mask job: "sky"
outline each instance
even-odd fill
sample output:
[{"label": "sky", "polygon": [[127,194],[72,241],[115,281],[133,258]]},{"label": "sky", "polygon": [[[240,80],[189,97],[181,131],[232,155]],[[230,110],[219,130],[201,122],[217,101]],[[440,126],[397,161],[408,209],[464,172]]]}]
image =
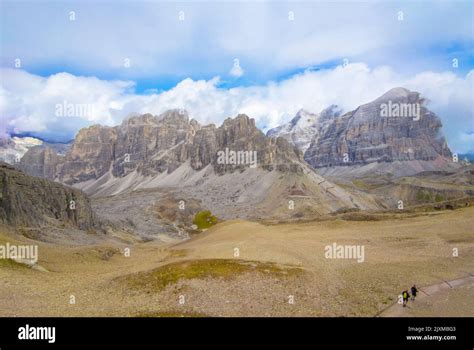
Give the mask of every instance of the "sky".
[{"label": "sky", "polygon": [[[474,152],[474,1],[468,1],[227,1],[192,1],[180,2],[136,1],[0,1],[1,10],[0,91],[0,133],[30,134],[52,141],[68,141],[83,127],[93,124],[116,125],[132,113],[160,113],[172,108],[183,108],[199,122],[220,124],[225,118],[246,112],[263,131],[289,121],[302,108],[317,113],[333,103],[349,111],[378,97],[393,87],[402,86],[419,92],[430,101],[428,105],[442,120],[444,133],[452,150],[459,153]],[[58,113],[60,106],[76,108],[72,114]]]}]

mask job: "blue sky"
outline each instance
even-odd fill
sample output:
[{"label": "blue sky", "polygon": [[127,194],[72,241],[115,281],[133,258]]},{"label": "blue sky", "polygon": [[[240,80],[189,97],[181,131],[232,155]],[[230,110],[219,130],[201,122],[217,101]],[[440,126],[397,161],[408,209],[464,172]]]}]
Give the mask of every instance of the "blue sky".
[{"label": "blue sky", "polygon": [[[418,90],[433,102],[432,108],[440,115],[451,147],[461,152],[474,151],[472,96],[474,13],[472,1],[357,1],[255,2],[199,1],[177,2],[137,1],[1,1],[1,116],[3,128],[11,132],[27,132],[60,140],[73,137],[78,128],[92,123],[117,124],[129,113],[147,111],[158,113],[166,109],[185,107],[198,121],[220,123],[224,118],[243,112],[255,118],[259,126],[266,128],[288,121],[300,107],[316,112],[334,102],[347,109],[366,103],[399,84]],[[75,119],[61,120],[54,116],[54,104],[65,100],[75,103],[95,104],[95,113]],[[21,67],[15,67],[16,58],[21,60]],[[346,71],[340,71],[343,62],[347,63]],[[453,68],[453,59],[457,59],[459,65]]]}]

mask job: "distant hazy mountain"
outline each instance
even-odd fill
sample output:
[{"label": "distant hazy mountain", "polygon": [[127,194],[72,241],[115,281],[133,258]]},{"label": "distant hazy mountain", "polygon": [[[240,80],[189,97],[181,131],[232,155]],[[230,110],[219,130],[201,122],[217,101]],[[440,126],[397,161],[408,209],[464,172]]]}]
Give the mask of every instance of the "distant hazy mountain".
[{"label": "distant hazy mountain", "polygon": [[[71,145],[71,143],[58,143],[45,141],[38,138],[27,136],[0,137],[0,161],[20,167],[31,175],[36,176],[49,178],[49,176],[43,174],[43,163],[52,163],[48,160],[42,160],[43,157],[57,157],[64,156]],[[22,158],[30,150],[32,150],[26,160]],[[28,166],[28,170],[24,168]]]},{"label": "distant hazy mountain", "polygon": [[23,156],[30,148],[44,144],[43,141],[39,139],[31,137],[21,137],[13,136],[15,137],[0,138],[0,160],[7,163],[12,164],[18,163]]}]

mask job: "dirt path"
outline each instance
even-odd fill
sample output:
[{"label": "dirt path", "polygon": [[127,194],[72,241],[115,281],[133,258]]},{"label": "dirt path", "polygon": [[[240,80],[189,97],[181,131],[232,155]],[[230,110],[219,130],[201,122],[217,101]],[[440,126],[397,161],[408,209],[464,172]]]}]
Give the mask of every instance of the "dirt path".
[{"label": "dirt path", "polygon": [[[474,291],[474,275],[470,274],[463,278],[443,282],[425,287],[421,287],[415,301],[409,301],[405,308],[396,302],[391,305],[380,312],[375,316],[386,317],[399,317],[426,316],[426,312],[438,310],[434,313],[439,316],[444,316],[439,314],[439,310],[449,313],[453,313],[459,316],[464,311],[471,315],[473,311],[465,308],[465,297],[469,297]],[[449,300],[449,308],[445,305]],[[469,309],[473,309],[473,305],[469,305]]]}]

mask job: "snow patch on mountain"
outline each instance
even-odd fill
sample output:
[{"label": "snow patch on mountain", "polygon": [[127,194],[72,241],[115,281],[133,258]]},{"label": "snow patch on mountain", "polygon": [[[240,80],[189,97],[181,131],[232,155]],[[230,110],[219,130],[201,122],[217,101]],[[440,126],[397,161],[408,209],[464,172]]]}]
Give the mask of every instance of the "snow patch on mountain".
[{"label": "snow patch on mountain", "polygon": [[342,110],[336,105],[332,105],[317,114],[314,114],[304,109],[300,109],[292,120],[287,123],[269,130],[266,136],[273,137],[283,137],[298,148],[303,154],[308,148],[312,140],[319,132],[320,128],[324,125],[326,121],[341,114]]},{"label": "snow patch on mountain", "polygon": [[43,141],[39,139],[31,137],[19,137],[15,136],[10,138],[0,140],[0,160],[10,164],[14,164],[19,162],[23,156],[29,149],[33,147],[42,145]]}]

